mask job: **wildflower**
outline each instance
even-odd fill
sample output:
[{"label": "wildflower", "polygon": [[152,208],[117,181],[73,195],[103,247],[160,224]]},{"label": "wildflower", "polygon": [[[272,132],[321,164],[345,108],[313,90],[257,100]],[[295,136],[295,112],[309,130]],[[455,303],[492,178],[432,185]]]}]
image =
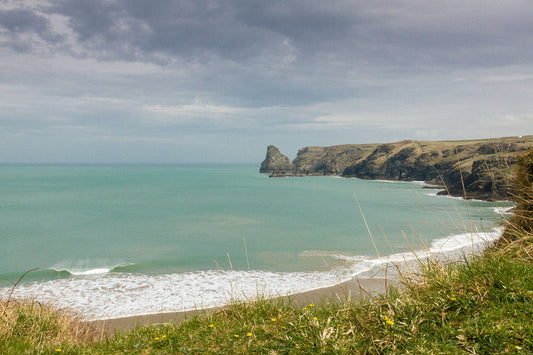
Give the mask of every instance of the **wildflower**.
[{"label": "wildflower", "polygon": [[456,301],[457,300],[456,297],[451,297],[450,300],[452,301]]},{"label": "wildflower", "polygon": [[237,338],[240,336],[237,334],[235,334],[234,337]]},{"label": "wildflower", "polygon": [[309,304],[309,307],[315,307],[315,304]]},{"label": "wildflower", "polygon": [[521,350],[522,348],[521,347],[517,345],[517,346],[514,347],[518,350]]},{"label": "wildflower", "polygon": [[168,336],[164,335],[161,337],[163,339],[167,337]]},{"label": "wildflower", "polygon": [[246,335],[249,337],[253,336],[252,335],[252,333],[247,333]]},{"label": "wildflower", "polygon": [[285,326],[281,326],[282,329],[286,329],[286,327]]},{"label": "wildflower", "polygon": [[304,307],[301,309],[305,310],[308,310],[308,307]]},{"label": "wildflower", "polygon": [[387,317],[384,317],[385,322],[390,325],[394,325],[394,321],[391,319]]},{"label": "wildflower", "polygon": [[214,326],[214,324],[209,324],[209,328],[213,328]]},{"label": "wildflower", "polygon": [[272,323],[273,322],[276,322],[276,318],[271,318]]},{"label": "wildflower", "polygon": [[160,338],[159,337],[155,337],[155,340],[160,340]]},{"label": "wildflower", "polygon": [[314,320],[318,320],[318,318],[317,317],[313,317]]}]

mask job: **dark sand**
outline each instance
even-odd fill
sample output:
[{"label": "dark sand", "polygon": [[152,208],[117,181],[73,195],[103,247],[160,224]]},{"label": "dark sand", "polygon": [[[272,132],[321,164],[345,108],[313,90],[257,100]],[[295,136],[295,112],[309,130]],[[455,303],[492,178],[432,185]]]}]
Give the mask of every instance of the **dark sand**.
[{"label": "dark sand", "polygon": [[[328,302],[332,300],[352,300],[364,297],[374,297],[380,294],[385,294],[387,290],[390,286],[399,287],[399,282],[383,279],[355,279],[331,287],[323,288],[282,297],[287,300],[298,306],[302,306],[310,304],[319,304],[323,302]],[[91,322],[104,332],[111,335],[118,331],[125,331],[130,330],[136,327],[150,324],[154,325],[172,323],[177,323],[185,319],[191,318],[195,315],[200,314],[210,314],[221,308],[216,308],[212,308],[179,312],[160,313],[119,318],[102,320],[95,321]]]}]

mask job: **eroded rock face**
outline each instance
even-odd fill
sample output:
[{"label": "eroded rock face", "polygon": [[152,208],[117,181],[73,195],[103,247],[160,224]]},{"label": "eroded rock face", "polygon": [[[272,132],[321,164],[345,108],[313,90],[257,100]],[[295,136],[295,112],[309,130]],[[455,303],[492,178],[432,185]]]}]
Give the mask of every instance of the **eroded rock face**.
[{"label": "eroded rock face", "polygon": [[266,159],[262,163],[260,169],[260,173],[281,174],[292,173],[294,170],[294,168],[288,157],[280,153],[279,149],[272,145],[267,147]]},{"label": "eroded rock face", "polygon": [[269,173],[273,176],[340,175],[346,177],[355,177],[363,179],[376,179],[410,181],[417,180],[447,187],[442,193],[457,196],[490,200],[507,199],[511,197],[511,188],[512,172],[516,163],[516,155],[533,146],[533,136],[526,136],[464,141],[442,141],[438,142],[420,141],[405,141],[383,144],[342,145],[327,147],[306,147],[301,149],[292,163],[273,146],[268,147],[267,156],[261,167],[261,172]]}]

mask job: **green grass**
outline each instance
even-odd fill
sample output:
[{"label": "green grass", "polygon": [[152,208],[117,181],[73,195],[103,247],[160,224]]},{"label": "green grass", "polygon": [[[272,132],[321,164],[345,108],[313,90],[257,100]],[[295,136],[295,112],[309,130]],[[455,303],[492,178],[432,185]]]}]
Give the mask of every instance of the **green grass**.
[{"label": "green grass", "polygon": [[436,260],[425,261],[417,274],[404,275],[402,282],[404,286],[401,291],[393,290],[386,296],[356,301],[325,300],[319,305],[298,306],[284,299],[263,299],[230,305],[210,314],[198,315],[180,323],[141,327],[112,337],[104,337],[87,323],[80,323],[76,318],[35,302],[0,304],[0,354],[68,353],[75,354],[223,354],[246,353],[271,354],[367,354],[396,354],[400,353],[433,354],[470,354],[533,353],[533,220],[531,216],[533,197],[533,149],[528,160],[522,160],[517,189],[518,207],[501,240],[478,257],[455,264],[444,264]]}]

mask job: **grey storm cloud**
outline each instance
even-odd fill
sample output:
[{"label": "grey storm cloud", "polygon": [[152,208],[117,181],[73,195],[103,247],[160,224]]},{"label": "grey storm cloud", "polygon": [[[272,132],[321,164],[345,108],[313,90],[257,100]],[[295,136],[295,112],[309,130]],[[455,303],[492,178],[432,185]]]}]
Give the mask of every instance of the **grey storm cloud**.
[{"label": "grey storm cloud", "polygon": [[30,9],[16,9],[4,10],[0,9],[0,29],[5,29],[8,34],[8,43],[14,50],[21,51],[31,51],[33,48],[31,41],[23,37],[26,34],[34,34],[47,42],[52,43],[61,41],[61,35],[55,34],[51,27],[50,21],[45,17],[36,13]]},{"label": "grey storm cloud", "polygon": [[[271,58],[275,60],[284,53],[286,59],[314,65],[322,54],[326,60],[331,60],[331,54],[346,67],[358,62],[365,64],[380,63],[408,66],[471,65],[498,65],[520,63],[533,59],[533,9],[527,2],[517,0],[488,5],[485,1],[449,1],[445,2],[395,1],[224,1],[199,0],[195,1],[91,0],[76,1],[64,0],[50,2],[38,8],[44,13],[61,15],[66,17],[80,44],[91,51],[84,54],[96,57],[113,57],[125,60],[170,61],[176,58],[186,60],[208,60],[214,58],[238,61]],[[8,30],[30,30],[46,34],[50,28],[44,18],[27,10],[18,10],[4,13],[1,21]]]},{"label": "grey storm cloud", "polygon": [[27,9],[15,9],[9,10],[0,11],[0,25],[11,32],[16,33],[31,31],[42,33],[49,31],[49,22],[43,17],[36,14],[31,10]]}]

